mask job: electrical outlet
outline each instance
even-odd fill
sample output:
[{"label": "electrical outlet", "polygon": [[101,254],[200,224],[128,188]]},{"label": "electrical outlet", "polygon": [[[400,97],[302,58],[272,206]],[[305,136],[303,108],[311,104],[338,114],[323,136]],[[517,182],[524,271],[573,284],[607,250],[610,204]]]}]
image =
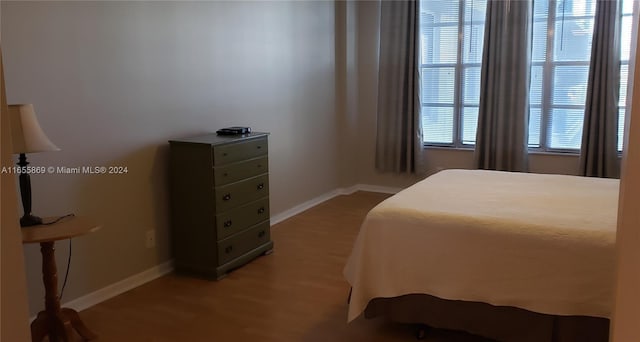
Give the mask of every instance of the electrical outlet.
[{"label": "electrical outlet", "polygon": [[155,247],[155,230],[150,230],[146,231],[146,239],[145,244],[147,248],[151,248]]}]

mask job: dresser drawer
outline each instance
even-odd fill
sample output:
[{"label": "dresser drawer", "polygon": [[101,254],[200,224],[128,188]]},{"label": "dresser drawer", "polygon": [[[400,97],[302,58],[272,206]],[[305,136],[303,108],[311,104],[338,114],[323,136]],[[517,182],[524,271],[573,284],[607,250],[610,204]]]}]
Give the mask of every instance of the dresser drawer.
[{"label": "dresser drawer", "polygon": [[214,181],[216,186],[219,186],[238,181],[247,178],[263,174],[268,172],[268,157],[264,157],[251,159],[246,161],[231,164],[224,166],[214,168]]},{"label": "dresser drawer", "polygon": [[257,201],[237,207],[216,216],[216,221],[217,239],[221,240],[253,225],[269,219],[269,199],[266,197]]},{"label": "dresser drawer", "polygon": [[243,142],[222,145],[213,147],[213,164],[216,166],[234,162],[240,161],[265,155],[268,153],[268,146],[266,137],[262,138],[254,139]]},{"label": "dresser drawer", "polygon": [[225,211],[242,204],[267,196],[269,192],[268,179],[268,174],[263,175],[227,185],[215,188],[215,193],[216,211],[219,213]]},{"label": "dresser drawer", "polygon": [[253,249],[270,241],[270,223],[266,221],[255,226],[245,231],[218,242],[218,264],[221,265],[230,261]]}]

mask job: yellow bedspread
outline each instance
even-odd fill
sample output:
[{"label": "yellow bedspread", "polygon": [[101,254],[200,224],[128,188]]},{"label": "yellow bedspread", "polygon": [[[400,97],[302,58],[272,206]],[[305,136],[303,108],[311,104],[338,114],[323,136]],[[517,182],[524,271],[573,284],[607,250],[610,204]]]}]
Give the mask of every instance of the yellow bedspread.
[{"label": "yellow bedspread", "polygon": [[474,301],[518,307],[541,313],[560,315],[584,315],[608,318],[611,312],[615,263],[615,241],[619,180],[571,176],[472,170],[444,170],[385,200],[369,212],[362,226],[343,273],[353,289],[347,319],[352,320],[359,316],[372,298],[418,293],[430,294],[444,299]]}]

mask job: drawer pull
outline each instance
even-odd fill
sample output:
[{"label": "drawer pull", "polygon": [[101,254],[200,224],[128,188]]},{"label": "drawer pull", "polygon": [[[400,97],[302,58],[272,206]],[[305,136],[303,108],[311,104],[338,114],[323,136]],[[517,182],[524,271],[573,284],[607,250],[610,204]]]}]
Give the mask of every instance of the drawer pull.
[{"label": "drawer pull", "polygon": [[260,207],[257,212],[259,214],[261,214],[265,212],[265,208],[264,207]]},{"label": "drawer pull", "polygon": [[261,149],[262,147],[263,146],[259,145],[258,144],[257,149]]},{"label": "drawer pull", "polygon": [[260,183],[257,185],[257,189],[260,190],[264,188],[264,183]]},{"label": "drawer pull", "polygon": [[223,200],[226,201],[230,200],[231,199],[231,195],[232,194],[228,193],[227,194],[223,196]]},{"label": "drawer pull", "polygon": [[225,248],[225,253],[229,254],[230,253],[232,252],[233,248],[232,246],[229,246]]},{"label": "drawer pull", "polygon": [[257,168],[261,168],[262,166],[263,165],[259,164],[258,163]]},{"label": "drawer pull", "polygon": [[263,230],[258,233],[258,237],[261,238],[265,236],[265,231]]},{"label": "drawer pull", "polygon": [[232,220],[229,220],[224,222],[224,227],[231,227],[232,225]]},{"label": "drawer pull", "polygon": [[227,157],[225,156],[229,155],[225,152],[223,154],[223,156]]},{"label": "drawer pull", "polygon": [[226,171],[224,174],[223,172],[223,177],[227,177],[228,175],[228,174]]}]

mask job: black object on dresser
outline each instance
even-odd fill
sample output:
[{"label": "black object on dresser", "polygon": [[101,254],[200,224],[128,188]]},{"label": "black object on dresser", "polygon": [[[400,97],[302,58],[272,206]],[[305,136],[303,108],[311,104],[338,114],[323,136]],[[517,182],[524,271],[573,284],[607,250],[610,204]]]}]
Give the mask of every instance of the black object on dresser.
[{"label": "black object on dresser", "polygon": [[219,279],[229,271],[238,267],[261,255],[270,253],[273,247],[270,235],[268,157],[268,133],[253,132],[249,134],[230,136],[210,134],[170,141],[170,173],[172,240],[174,261],[176,270]]}]

